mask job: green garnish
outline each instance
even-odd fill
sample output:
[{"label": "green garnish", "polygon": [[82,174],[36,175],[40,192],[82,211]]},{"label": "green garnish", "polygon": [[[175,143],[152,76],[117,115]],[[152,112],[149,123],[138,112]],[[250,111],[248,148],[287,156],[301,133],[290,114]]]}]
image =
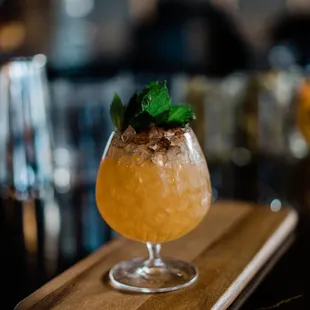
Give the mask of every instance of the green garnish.
[{"label": "green garnish", "polygon": [[121,130],[123,125],[124,119],[125,108],[121,100],[121,99],[117,93],[115,93],[110,107],[110,113],[111,119],[116,129]]},{"label": "green garnish", "polygon": [[147,112],[152,116],[155,117],[169,109],[171,105],[171,102],[166,84],[165,80],[164,82],[153,82],[147,85],[142,93],[141,100],[142,109]]},{"label": "green garnish", "polygon": [[112,121],[117,130],[124,131],[130,124],[136,131],[140,131],[144,129],[150,128],[152,124],[158,127],[163,127],[166,129],[179,127],[183,127],[195,118],[195,115],[191,106],[185,105],[172,105],[166,84],[166,81],[157,81],[149,83],[140,93],[135,93],[131,98],[126,106],[123,105],[119,96],[115,93],[110,109],[110,113]]},{"label": "green garnish", "polygon": [[171,106],[170,108],[170,111],[167,122],[169,124],[180,124],[180,122],[183,126],[185,125],[194,119],[195,117],[192,107],[188,105],[179,105],[175,106]]}]

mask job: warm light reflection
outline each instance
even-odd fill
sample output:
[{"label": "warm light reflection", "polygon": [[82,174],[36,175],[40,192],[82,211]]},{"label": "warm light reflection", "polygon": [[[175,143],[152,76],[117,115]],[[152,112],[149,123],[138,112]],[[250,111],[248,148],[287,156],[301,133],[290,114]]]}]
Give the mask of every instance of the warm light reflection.
[{"label": "warm light reflection", "polygon": [[238,9],[239,5],[239,0],[212,0],[210,1],[213,5],[226,10],[237,9]]},{"label": "warm light reflection", "polygon": [[50,193],[51,195],[46,203],[44,210],[45,235],[44,245],[45,245],[44,252],[45,250],[46,265],[46,269],[49,274],[53,274],[57,268],[58,252],[59,241],[60,229],[60,215],[59,208],[58,204],[54,202],[53,194]]},{"label": "warm light reflection", "polygon": [[307,143],[302,135],[299,131],[294,131],[289,137],[289,147],[292,154],[295,158],[301,159],[307,156],[308,152],[308,147]]},{"label": "warm light reflection", "polygon": [[306,141],[310,144],[310,79],[306,78],[301,82],[297,98],[297,124],[298,128],[304,137]]},{"label": "warm light reflection", "polygon": [[131,19],[135,22],[139,22],[140,20],[149,18],[155,15],[156,14],[157,0],[147,0],[149,1],[141,0],[129,0],[129,8],[130,12],[129,12]]},{"label": "warm light reflection", "polygon": [[23,24],[19,22],[13,22],[15,21],[6,24],[1,27],[0,28],[0,50],[3,52],[8,52],[18,48],[22,45],[25,39],[25,28]]},{"label": "warm light reflection", "polygon": [[37,252],[37,248],[38,234],[36,223],[37,223],[35,208],[35,201],[30,199],[29,200],[25,200],[22,204],[22,208],[23,232],[24,237],[25,245],[27,252],[31,254],[35,254]]},{"label": "warm light reflection", "polygon": [[292,10],[303,10],[307,9],[310,10],[310,4],[309,0],[287,0],[287,7]]}]

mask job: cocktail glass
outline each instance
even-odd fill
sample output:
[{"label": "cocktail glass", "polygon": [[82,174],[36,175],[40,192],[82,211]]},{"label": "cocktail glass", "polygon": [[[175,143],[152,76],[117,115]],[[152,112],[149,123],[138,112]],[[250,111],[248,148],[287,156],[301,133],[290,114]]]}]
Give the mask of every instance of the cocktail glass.
[{"label": "cocktail glass", "polygon": [[165,292],[183,288],[195,282],[198,276],[198,271],[192,264],[178,260],[161,258],[160,254],[161,244],[180,238],[196,228],[208,212],[211,202],[211,190],[209,173],[206,161],[195,135],[190,127],[165,130],[161,128],[153,127],[146,131],[138,133],[131,127],[121,134],[117,132],[112,133],[105,149],[99,169],[96,186],[96,199],[98,208],[105,221],[118,233],[130,239],[146,243],[149,254],[148,259],[136,258],[129,261],[121,262],[111,269],[109,275],[112,285],[120,289],[125,290],[148,293]]}]

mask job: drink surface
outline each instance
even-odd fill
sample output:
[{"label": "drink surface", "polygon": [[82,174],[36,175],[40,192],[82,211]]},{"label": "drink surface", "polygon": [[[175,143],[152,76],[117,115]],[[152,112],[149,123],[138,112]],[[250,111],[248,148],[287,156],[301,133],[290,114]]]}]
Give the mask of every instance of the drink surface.
[{"label": "drink surface", "polygon": [[210,203],[210,184],[204,168],[197,164],[176,164],[169,167],[161,167],[150,161],[146,161],[140,164],[136,162],[137,158],[124,156],[118,159],[110,158],[104,158],[101,163],[98,175],[96,195],[98,208],[102,216],[109,225],[120,234],[131,239],[145,242],[147,241],[161,243],[176,239],[186,234],[197,226],[207,213]]}]

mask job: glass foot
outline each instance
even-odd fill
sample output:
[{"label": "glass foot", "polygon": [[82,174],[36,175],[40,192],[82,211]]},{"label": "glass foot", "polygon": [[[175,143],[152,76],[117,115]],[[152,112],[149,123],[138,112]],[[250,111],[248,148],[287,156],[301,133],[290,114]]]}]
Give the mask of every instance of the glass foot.
[{"label": "glass foot", "polygon": [[164,259],[159,261],[157,264],[150,266],[147,260],[140,258],[136,258],[129,261],[119,263],[110,270],[109,277],[113,286],[118,289],[137,292],[150,293],[166,292],[180,289],[189,286],[197,280],[198,276],[198,270],[192,265],[183,261],[173,260],[168,260]]}]

